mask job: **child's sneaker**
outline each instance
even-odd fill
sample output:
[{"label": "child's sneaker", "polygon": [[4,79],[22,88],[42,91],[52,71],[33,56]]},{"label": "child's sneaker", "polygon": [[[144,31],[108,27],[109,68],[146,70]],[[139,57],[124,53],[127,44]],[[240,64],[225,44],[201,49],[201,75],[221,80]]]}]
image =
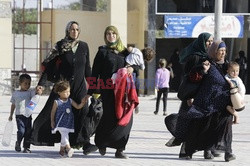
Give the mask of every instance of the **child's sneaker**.
[{"label": "child's sneaker", "polygon": [[61,157],[64,157],[64,150],[60,150],[59,153]]},{"label": "child's sneaker", "polygon": [[20,145],[16,140],[15,149],[18,153],[19,151],[20,153],[21,149]]},{"label": "child's sneaker", "polygon": [[68,154],[67,154],[70,159],[73,155],[74,151],[71,147],[68,151]]},{"label": "child's sneaker", "polygon": [[24,148],[23,153],[31,153],[31,150],[28,148]]}]

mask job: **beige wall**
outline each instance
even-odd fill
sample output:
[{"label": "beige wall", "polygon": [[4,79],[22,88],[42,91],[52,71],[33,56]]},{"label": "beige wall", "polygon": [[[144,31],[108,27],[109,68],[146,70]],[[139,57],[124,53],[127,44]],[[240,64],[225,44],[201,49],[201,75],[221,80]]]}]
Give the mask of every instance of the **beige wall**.
[{"label": "beige wall", "polygon": [[12,38],[12,29],[11,10],[11,0],[0,0],[1,7],[0,12],[0,37],[0,48],[1,52],[0,68],[12,68],[13,51]]},{"label": "beige wall", "polygon": [[145,32],[147,29],[147,1],[145,0],[128,0],[128,24],[127,22],[128,30],[128,44],[135,44],[135,46],[141,49],[145,48],[144,47],[145,41]]},{"label": "beige wall", "polygon": [[[65,29],[66,25],[68,22],[73,20],[78,22],[79,23],[81,28],[80,39],[88,43],[90,51],[91,62],[92,64],[94,56],[97,52],[99,46],[104,45],[104,36],[103,34],[104,30],[108,24],[108,17],[107,13],[102,13],[83,11],[76,11],[58,10],[54,10],[53,14],[52,31],[52,45],[54,45],[56,41],[60,40],[65,37]],[[42,29],[42,43],[43,43],[50,40],[50,30],[48,26],[44,25]],[[49,20],[50,20],[50,11],[43,11],[43,16]]]},{"label": "beige wall", "polygon": [[10,94],[11,92],[11,73],[13,56],[12,31],[11,9],[11,0],[0,0],[0,48],[0,93],[1,95]]},{"label": "beige wall", "polygon": [[114,0],[109,0],[108,7],[109,20],[109,24],[112,25],[116,26],[118,30],[122,41],[125,46],[127,45],[127,10],[127,0],[118,0],[120,1]]},{"label": "beige wall", "polygon": [[[124,45],[129,44],[134,44],[140,49],[144,48],[144,38],[145,24],[146,20],[145,13],[146,4],[145,0],[139,0],[135,2],[132,0],[118,0],[110,0],[109,7],[111,12],[100,12],[78,11],[56,10],[53,11],[52,31],[52,42],[54,46],[55,42],[65,37],[65,27],[68,22],[72,20],[79,22],[81,29],[80,39],[87,42],[89,46],[90,50],[90,59],[92,63],[99,46],[104,45],[104,37],[103,33],[105,29],[108,25],[113,25],[117,27],[121,36],[122,41]],[[50,25],[44,24],[42,28],[42,44],[46,41],[50,41]],[[45,21],[50,22],[51,18],[50,10],[48,11],[44,11],[42,15],[42,20]],[[123,8],[117,8],[117,4],[119,6],[123,6]]]}]

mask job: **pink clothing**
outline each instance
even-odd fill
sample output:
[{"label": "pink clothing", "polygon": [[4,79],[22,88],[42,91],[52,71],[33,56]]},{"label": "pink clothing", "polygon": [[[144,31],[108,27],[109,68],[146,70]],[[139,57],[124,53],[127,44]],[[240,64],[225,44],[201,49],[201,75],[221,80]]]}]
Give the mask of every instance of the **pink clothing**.
[{"label": "pink clothing", "polygon": [[170,71],[168,69],[164,68],[161,68],[157,69],[156,73],[155,82],[155,86],[157,89],[162,88],[169,88],[170,75]]}]

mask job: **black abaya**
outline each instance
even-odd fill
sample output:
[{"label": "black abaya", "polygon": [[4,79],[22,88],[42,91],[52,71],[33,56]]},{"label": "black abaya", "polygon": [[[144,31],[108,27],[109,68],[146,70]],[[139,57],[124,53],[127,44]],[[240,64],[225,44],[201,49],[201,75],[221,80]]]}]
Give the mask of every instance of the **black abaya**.
[{"label": "black abaya", "polygon": [[[70,98],[71,98],[78,103],[80,103],[82,98],[86,95],[87,91],[86,86],[86,78],[91,75],[91,71],[89,57],[89,49],[87,43],[80,41],[75,53],[72,52],[72,50],[64,52],[60,55],[61,62],[59,67],[60,79],[65,79],[70,82],[71,90]],[[32,138],[32,144],[36,145],[53,146],[55,143],[60,142],[60,133],[55,134],[51,134],[50,117],[52,107],[54,100],[58,97],[56,93],[52,90],[48,99],[44,107],[35,120],[33,125]],[[87,133],[86,127],[89,127],[85,123],[86,114],[88,113],[87,103],[82,109],[78,110],[72,107],[74,115],[75,127],[75,132],[70,134],[69,139],[71,146],[82,146],[87,143],[89,143],[90,138],[89,138],[92,133]],[[39,85],[45,85],[46,80],[48,71],[45,70],[42,75],[38,84]],[[61,40],[57,44],[60,49]]]}]

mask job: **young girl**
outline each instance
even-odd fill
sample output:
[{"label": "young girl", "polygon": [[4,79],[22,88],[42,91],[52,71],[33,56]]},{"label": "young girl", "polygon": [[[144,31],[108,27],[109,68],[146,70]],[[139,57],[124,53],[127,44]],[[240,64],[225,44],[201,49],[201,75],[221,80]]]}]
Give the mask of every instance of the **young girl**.
[{"label": "young girl", "polygon": [[56,133],[56,131],[59,131],[61,135],[61,145],[59,153],[62,156],[64,156],[65,149],[66,150],[68,157],[73,157],[72,156],[74,152],[70,145],[69,140],[69,134],[70,132],[74,132],[74,116],[72,110],[72,106],[76,108],[77,109],[81,109],[84,105],[84,101],[83,101],[79,104],[77,104],[73,99],[69,98],[70,94],[70,85],[68,81],[60,81],[58,82],[57,82],[54,88],[54,90],[59,96],[59,98],[55,100],[52,108],[51,115],[51,121],[52,133]]},{"label": "young girl", "polygon": [[163,93],[163,115],[165,116],[167,115],[166,111],[167,105],[167,100],[169,88],[170,72],[166,67],[167,61],[164,59],[160,59],[159,62],[159,67],[156,72],[155,83],[155,87],[157,91],[156,109],[154,112],[155,115],[157,115],[159,110],[160,100]]}]

